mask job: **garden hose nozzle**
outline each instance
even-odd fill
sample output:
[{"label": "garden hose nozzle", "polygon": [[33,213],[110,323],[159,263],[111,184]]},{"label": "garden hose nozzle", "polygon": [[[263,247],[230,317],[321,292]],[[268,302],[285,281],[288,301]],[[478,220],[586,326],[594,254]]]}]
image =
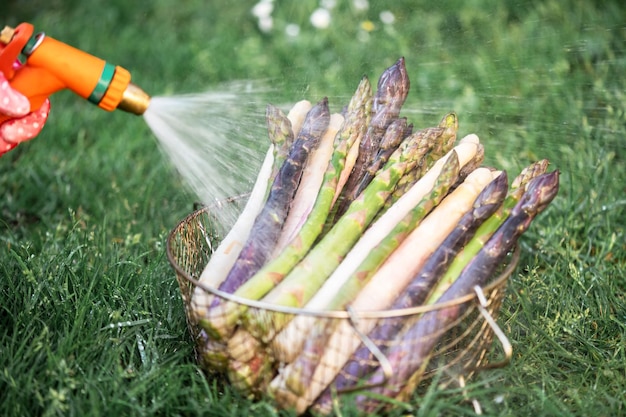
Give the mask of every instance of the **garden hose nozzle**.
[{"label": "garden hose nozzle", "polygon": [[[131,75],[127,70],[119,66],[115,66],[103,60],[40,33],[35,34],[33,26],[28,23],[22,23],[15,28],[5,27],[0,34],[0,69],[8,80],[11,86],[29,98],[32,110],[38,109],[50,95],[63,89],[67,89],[108,111],[119,109],[138,115],[143,114],[149,106],[150,96],[131,82]],[[7,118],[0,115],[0,124]]]}]

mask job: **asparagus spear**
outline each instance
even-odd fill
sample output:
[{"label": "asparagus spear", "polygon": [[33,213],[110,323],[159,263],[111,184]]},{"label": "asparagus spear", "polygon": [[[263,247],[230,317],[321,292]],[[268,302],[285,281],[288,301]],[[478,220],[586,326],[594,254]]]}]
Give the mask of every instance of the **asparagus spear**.
[{"label": "asparagus spear", "polygon": [[[497,210],[504,200],[508,186],[506,173],[502,172],[483,189],[476,199],[471,209],[466,212],[452,231],[428,259],[421,270],[391,306],[391,310],[401,309],[421,305],[428,295],[428,291],[443,273],[455,255],[467,242],[482,222]],[[341,371],[333,383],[333,388],[339,391],[353,387],[359,379],[373,371],[375,360],[366,346],[361,345]],[[389,319],[377,325],[368,335],[370,339],[381,344],[391,339],[403,326],[405,319],[396,320]],[[316,408],[325,409],[329,408],[331,397],[331,391],[329,386],[316,401]]]},{"label": "asparagus spear", "polygon": [[[424,152],[423,144],[412,135],[403,142],[398,149],[394,152],[385,166],[364,191],[350,206],[345,215],[341,217],[334,227],[320,240],[293,270],[269,293],[261,301],[284,306],[301,307],[307,302],[323,283],[358,239],[382,206],[400,177],[408,170],[413,168]],[[250,328],[258,330],[267,338],[273,338],[274,334],[282,328],[281,323],[275,320],[269,326],[261,320],[254,316],[249,316]]]},{"label": "asparagus spear", "polygon": [[407,129],[407,118],[398,118],[391,122],[385,132],[381,140],[377,151],[370,164],[366,169],[360,184],[355,192],[356,196],[360,194],[374,177],[380,168],[385,164],[389,157],[399,145],[405,137],[405,133]]},{"label": "asparagus spear", "polygon": [[294,134],[291,121],[278,107],[268,104],[266,107],[266,124],[270,141],[274,146],[274,166],[273,164],[271,179],[275,179],[281,167],[289,155],[289,150],[293,144],[294,139]]},{"label": "asparagus spear", "polygon": [[513,181],[511,185],[512,192],[509,195],[516,193],[520,193],[520,197],[524,190],[516,191],[526,187],[529,181],[534,178],[546,172],[549,162],[547,159],[544,159],[531,164],[523,169],[517,177]]},{"label": "asparagus spear", "polygon": [[546,172],[548,161],[545,159],[534,163],[523,169],[519,175],[512,182],[511,187],[502,205],[478,228],[473,237],[456,256],[442,278],[442,282],[450,282],[452,278],[458,276],[462,270],[483,246],[490,237],[505,220],[508,216],[511,210],[517,203],[523,194],[529,181],[538,176]]},{"label": "asparagus spear", "polygon": [[[454,112],[450,112],[443,117],[437,127],[428,129],[431,136],[432,134],[431,145],[431,149],[425,156],[418,166],[416,170],[411,171],[400,180],[396,189],[387,203],[387,207],[391,205],[400,197],[432,167],[435,162],[452,149],[457,137],[458,125],[458,118]],[[477,166],[473,166],[470,170],[466,165],[459,176],[460,181]]]},{"label": "asparagus spear", "polygon": [[[387,309],[399,295],[432,252],[440,245],[462,216],[471,206],[482,189],[493,179],[492,172],[485,168],[479,168],[469,175],[462,184],[446,197],[401,244],[387,259],[351,304],[354,311]],[[304,411],[334,379],[361,342],[348,321],[342,321],[338,327],[329,338],[327,346],[321,357],[308,359],[318,363],[313,376],[309,381],[298,381],[288,376],[292,369],[291,363],[284,367],[281,372],[270,384],[270,388],[279,402],[292,406],[299,412]],[[360,331],[366,334],[370,332],[376,323],[371,320],[361,320],[357,325]]]},{"label": "asparagus spear", "polygon": [[455,112],[450,112],[444,115],[436,127],[437,129],[441,129],[441,134],[433,138],[433,145],[431,149],[419,166],[419,170],[418,177],[421,177],[427,170],[431,168],[433,164],[453,148],[457,138],[458,129],[459,125],[458,118]]},{"label": "asparagus spear", "polygon": [[293,133],[296,138],[300,132],[300,131],[308,113],[312,107],[312,104],[307,100],[302,100],[294,104],[287,114],[287,118],[290,120]]},{"label": "asparagus spear", "polygon": [[[472,260],[447,290],[437,299],[437,303],[449,302],[471,293],[474,286],[484,286],[492,278],[508,253],[513,249],[519,238],[528,228],[535,217],[545,209],[556,195],[558,191],[559,175],[558,170],[539,176],[531,180],[526,191],[507,219]],[[376,393],[395,398],[409,378],[416,380],[420,377],[411,376],[416,372],[423,372],[429,359],[430,353],[442,335],[441,331],[463,314],[470,303],[463,303],[425,313],[422,317],[403,331],[390,346],[386,353],[387,358],[395,370],[392,377],[384,385],[371,390]],[[384,382],[384,372],[379,368],[367,381],[372,384]],[[376,406],[376,402],[360,396],[356,403],[365,404],[364,411],[372,411]]]},{"label": "asparagus spear", "polygon": [[[273,163],[274,156],[273,143],[267,152],[259,175],[243,210],[234,225],[213,253],[208,263],[203,270],[199,280],[202,285],[195,287],[191,298],[190,309],[192,317],[201,327],[205,327],[208,310],[214,299],[212,295],[204,289],[205,286],[216,287],[224,280],[228,272],[234,264],[245,242],[248,238],[254,219],[261,210],[268,185]],[[212,344],[204,350],[210,355],[226,357],[224,345]]]},{"label": "asparagus spear", "polygon": [[437,155],[442,155],[446,153],[453,148],[455,142],[457,138],[457,134],[459,125],[458,117],[455,112],[449,112],[442,118],[438,126],[445,129],[445,131],[442,136],[441,149],[437,148],[433,153],[434,159],[430,159],[426,165],[429,166],[436,161],[440,157]]},{"label": "asparagus spear", "polygon": [[[445,196],[450,188],[456,181],[460,169],[457,155],[453,152],[446,162],[430,193],[423,198],[417,206],[406,215],[374,249],[367,257],[352,273],[335,296],[331,299],[326,307],[327,310],[341,310],[350,302],[367,283],[389,255],[396,249],[405,238]],[[316,363],[309,358],[321,357],[326,345],[327,339],[338,325],[339,321],[326,322],[318,322],[311,333],[307,333],[303,350],[293,364],[289,377],[304,381],[309,380],[312,376]],[[305,332],[301,331],[302,336]]]},{"label": "asparagus spear", "polygon": [[410,85],[405,66],[404,58],[400,58],[395,64],[385,70],[379,79],[372,109],[373,115],[367,131],[359,147],[359,152],[356,162],[340,198],[340,204],[335,218],[339,218],[348,208],[352,201],[358,197],[359,191],[364,175],[374,159],[385,131],[391,122],[398,117],[400,110],[406,99]]},{"label": "asparagus spear", "polygon": [[[267,200],[261,211],[255,220],[247,240],[235,263],[224,280],[219,286],[219,290],[232,294],[264,264],[271,253],[276,242],[297,187],[310,151],[316,146],[320,138],[327,128],[330,116],[327,98],[324,98],[309,111],[297,139],[296,139],[288,157],[283,164],[278,174],[274,180]],[[219,339],[223,336],[218,328],[213,328],[209,320],[205,320],[204,327],[214,337]],[[222,312],[219,299],[215,297],[210,308],[219,316]]]},{"label": "asparagus spear", "polygon": [[[368,78],[364,76],[357,88],[357,92],[363,90],[363,105],[366,107],[364,113],[358,117],[359,127],[359,135],[355,140],[350,142],[350,146],[341,151],[345,153],[343,166],[339,170],[337,183],[335,192],[331,206],[334,210],[332,214],[333,218],[336,211],[336,203],[352,171],[358,157],[360,144],[366,132],[371,120],[372,98],[372,91],[370,82]],[[350,110],[348,106],[346,110]]]},{"label": "asparagus spear", "polygon": [[[396,201],[414,184],[424,175],[427,170],[425,167],[425,162],[427,158],[430,158],[433,153],[433,147],[437,145],[441,136],[445,130],[439,127],[429,127],[421,130],[415,133],[425,138],[423,139],[427,141],[428,146],[428,150],[416,168],[408,172],[400,179],[396,188],[392,194],[391,198],[387,201],[386,206],[389,207]],[[442,157],[445,153],[440,153],[437,158],[438,159]]]},{"label": "asparagus spear", "polygon": [[474,157],[461,171],[459,178],[465,178],[470,173],[482,165],[484,160],[484,145],[480,144]]},{"label": "asparagus spear", "polygon": [[199,362],[206,368],[221,372],[227,370],[229,358],[226,353],[227,345],[221,341],[217,342],[210,338],[204,329],[200,329],[195,336],[196,355]]}]

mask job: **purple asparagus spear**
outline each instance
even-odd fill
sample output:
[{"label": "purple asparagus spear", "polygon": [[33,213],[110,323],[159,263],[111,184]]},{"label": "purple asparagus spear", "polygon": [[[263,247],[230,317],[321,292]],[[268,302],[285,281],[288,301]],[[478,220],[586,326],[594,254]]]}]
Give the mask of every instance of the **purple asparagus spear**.
[{"label": "purple asparagus spear", "polygon": [[378,152],[381,141],[387,129],[393,120],[397,119],[408,94],[410,84],[406,70],[404,58],[400,58],[395,64],[388,68],[381,74],[372,106],[372,118],[369,126],[359,146],[359,153],[354,167],[339,199],[339,205],[336,216],[337,219],[345,212],[352,201],[358,197],[358,192],[368,185],[361,183]]},{"label": "purple asparagus spear", "polygon": [[[249,236],[236,262],[226,278],[219,287],[221,291],[233,293],[265,263],[274,248],[296,191],[309,154],[317,145],[328,126],[330,117],[327,98],[324,98],[311,109],[307,115],[300,132],[291,149],[288,156],[278,172],[273,182],[265,205],[255,220]],[[219,304],[219,299],[215,298],[214,305]]]}]

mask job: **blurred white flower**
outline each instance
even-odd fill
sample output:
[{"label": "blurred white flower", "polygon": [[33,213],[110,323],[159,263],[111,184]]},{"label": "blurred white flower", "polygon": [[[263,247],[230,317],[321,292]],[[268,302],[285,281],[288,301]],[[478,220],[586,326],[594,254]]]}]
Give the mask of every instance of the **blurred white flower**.
[{"label": "blurred white flower", "polygon": [[270,16],[274,8],[273,0],[261,0],[252,8],[252,14],[260,19],[259,20]]},{"label": "blurred white flower", "polygon": [[285,31],[286,34],[291,37],[296,37],[299,35],[300,31],[300,26],[296,24],[291,23],[286,26]]},{"label": "blurred white flower", "polygon": [[382,11],[379,16],[381,21],[385,24],[392,24],[395,22],[395,18],[394,14],[391,11],[387,10],[386,11]]},{"label": "blurred white flower", "polygon": [[327,28],[330,24],[331,18],[330,11],[325,8],[318,8],[311,14],[310,19],[311,24],[315,27],[319,29],[323,29]]},{"label": "blurred white flower", "polygon": [[368,0],[353,0],[353,5],[355,8],[356,9],[361,11],[366,10],[369,8],[369,4]]},{"label": "blurred white flower", "polygon": [[270,16],[266,16],[264,17],[260,17],[258,20],[258,26],[260,30],[266,33],[270,32],[273,28],[273,18]]},{"label": "blurred white flower", "polygon": [[337,2],[336,0],[321,0],[320,3],[320,5],[324,8],[331,10],[336,6]]}]

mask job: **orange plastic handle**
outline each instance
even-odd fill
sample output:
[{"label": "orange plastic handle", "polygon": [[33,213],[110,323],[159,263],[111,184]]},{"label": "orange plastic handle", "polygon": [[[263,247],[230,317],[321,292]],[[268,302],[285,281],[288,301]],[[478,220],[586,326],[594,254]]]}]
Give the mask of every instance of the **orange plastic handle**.
[{"label": "orange plastic handle", "polygon": [[6,44],[0,41],[0,70],[9,81],[13,78],[15,71],[14,64],[18,59],[23,49],[30,39],[34,31],[33,25],[27,23],[23,23],[14,29],[12,39]]}]

